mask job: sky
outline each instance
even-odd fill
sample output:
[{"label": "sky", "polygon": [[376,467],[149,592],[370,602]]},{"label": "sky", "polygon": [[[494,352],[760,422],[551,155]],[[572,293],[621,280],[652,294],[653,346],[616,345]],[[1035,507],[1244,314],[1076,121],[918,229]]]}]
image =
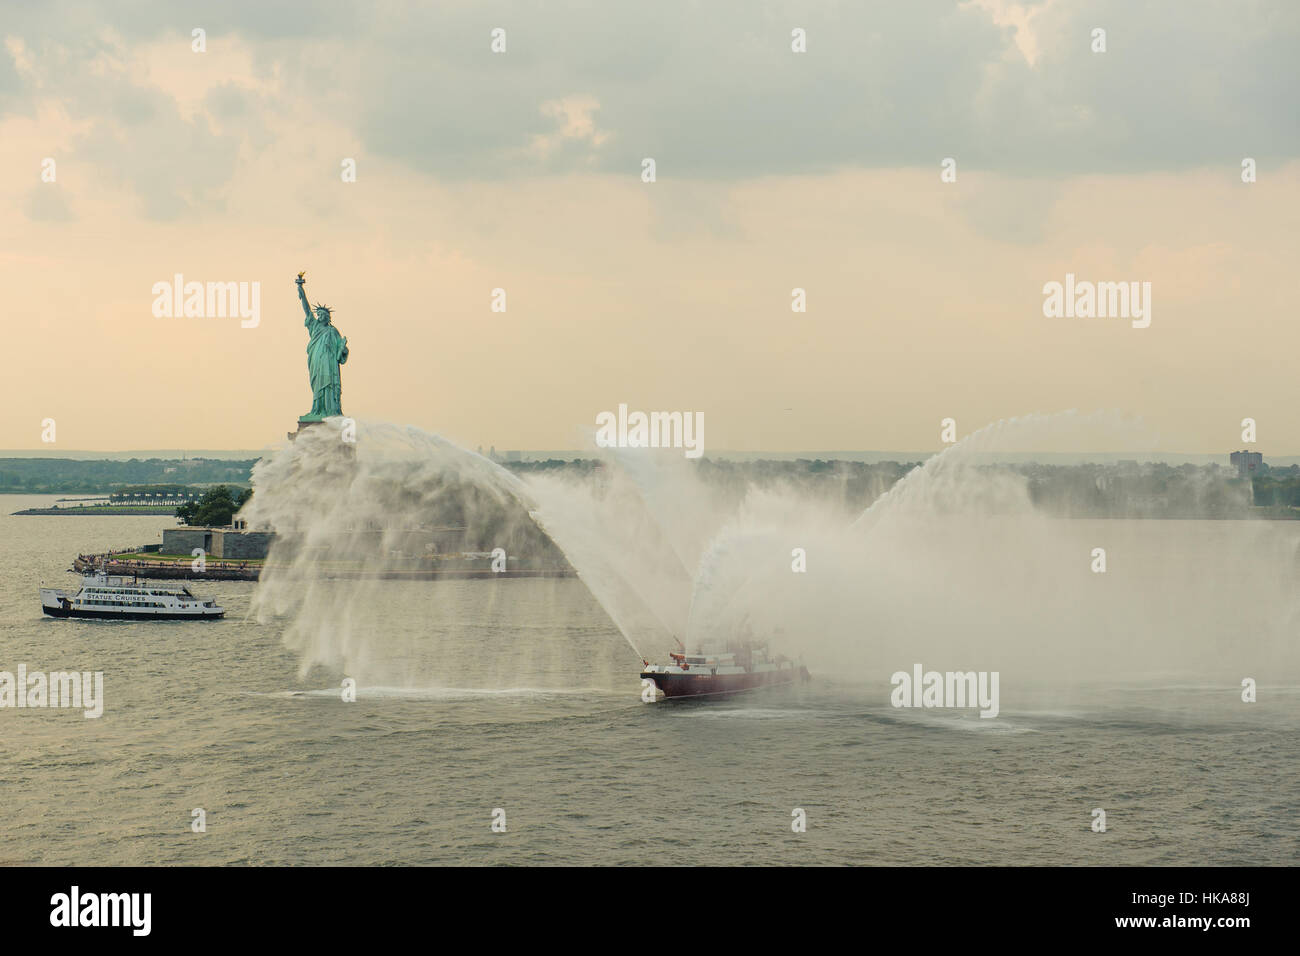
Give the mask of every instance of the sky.
[{"label": "sky", "polygon": [[[0,281],[6,360],[0,378],[0,449],[262,448],[282,439],[311,404],[296,272],[350,342],[341,399],[349,417],[417,425],[474,448],[569,449],[589,444],[597,414],[619,408],[703,413],[707,450],[936,449],[947,417],[960,437],[999,419],[1097,409],[1135,421],[1165,451],[1210,455],[1242,447],[1242,419],[1252,418],[1265,456],[1300,454],[1294,276],[1300,221],[1300,112],[1296,104],[1300,3],[1239,0],[834,3],[702,2],[66,3],[8,4],[0,16]],[[1078,281],[1150,283],[1150,319],[1044,315],[1045,285]],[[154,285],[183,280],[259,284],[257,324],[229,316],[156,316]]]}]

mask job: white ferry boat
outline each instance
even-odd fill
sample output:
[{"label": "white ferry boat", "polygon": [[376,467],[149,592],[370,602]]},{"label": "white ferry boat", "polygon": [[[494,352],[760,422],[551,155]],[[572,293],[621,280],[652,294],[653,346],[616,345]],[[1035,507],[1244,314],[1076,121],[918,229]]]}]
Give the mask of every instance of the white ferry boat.
[{"label": "white ferry boat", "polygon": [[91,618],[125,620],[209,619],[223,617],[224,609],[211,600],[204,601],[191,593],[187,587],[162,587],[140,584],[133,580],[129,584],[124,576],[110,575],[101,570],[83,576],[80,588],[75,591],[46,588],[40,588],[43,614],[55,617]]}]

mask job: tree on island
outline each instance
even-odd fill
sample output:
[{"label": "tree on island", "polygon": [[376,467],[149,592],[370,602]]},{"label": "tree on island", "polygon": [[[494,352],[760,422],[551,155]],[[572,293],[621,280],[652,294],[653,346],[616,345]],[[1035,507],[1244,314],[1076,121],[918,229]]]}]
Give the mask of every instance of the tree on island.
[{"label": "tree on island", "polygon": [[251,487],[240,492],[225,485],[221,485],[211,489],[196,501],[188,502],[177,507],[176,515],[185,525],[220,527],[231,524],[233,516],[251,497],[253,493]]}]

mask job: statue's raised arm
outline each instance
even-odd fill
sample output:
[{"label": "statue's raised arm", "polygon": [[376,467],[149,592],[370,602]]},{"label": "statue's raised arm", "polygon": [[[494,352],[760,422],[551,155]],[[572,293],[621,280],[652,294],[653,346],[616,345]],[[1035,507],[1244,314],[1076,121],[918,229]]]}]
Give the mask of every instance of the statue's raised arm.
[{"label": "statue's raised arm", "polygon": [[299,272],[296,281],[299,298],[305,314],[305,325],[309,325],[315,318],[305,293],[305,272]]}]

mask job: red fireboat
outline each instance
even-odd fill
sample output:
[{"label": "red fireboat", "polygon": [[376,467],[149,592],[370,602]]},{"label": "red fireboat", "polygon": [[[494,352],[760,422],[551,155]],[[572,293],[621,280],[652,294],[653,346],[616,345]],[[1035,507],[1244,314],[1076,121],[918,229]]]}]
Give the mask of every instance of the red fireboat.
[{"label": "red fireboat", "polygon": [[703,644],[694,654],[687,654],[679,640],[680,652],[670,652],[671,664],[651,664],[645,661],[640,677],[653,682],[666,698],[730,695],[766,687],[789,684],[810,680],[810,675],[802,664],[780,655],[769,657],[766,643],[747,640],[735,640],[715,649]]}]

